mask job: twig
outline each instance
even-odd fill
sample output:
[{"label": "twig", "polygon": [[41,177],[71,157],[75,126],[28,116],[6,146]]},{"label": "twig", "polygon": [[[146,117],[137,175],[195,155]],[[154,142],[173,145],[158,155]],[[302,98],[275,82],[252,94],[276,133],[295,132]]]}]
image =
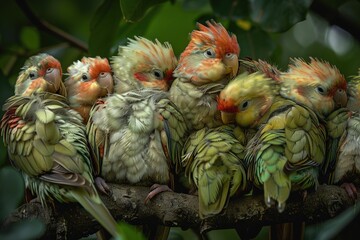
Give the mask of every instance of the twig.
[{"label": "twig", "polygon": [[88,52],[88,48],[87,44],[71,35],[67,33],[55,26],[41,19],[37,16],[34,13],[31,9],[26,0],[16,0],[17,3],[19,7],[30,21],[38,28],[55,36],[67,42],[71,45],[80,49],[83,51]]},{"label": "twig", "polygon": [[[110,198],[102,196],[103,201],[117,220],[122,220],[135,225],[147,223],[152,223],[170,226],[199,229],[204,233],[213,229],[246,228],[255,224],[262,226],[286,222],[303,221],[310,223],[320,222],[336,216],[349,207],[353,205],[353,201],[349,198],[344,189],[336,186],[323,185],[314,193],[309,193],[305,201],[298,197],[292,195],[283,213],[278,213],[276,208],[267,208],[264,203],[262,195],[252,196],[246,196],[239,199],[232,199],[223,215],[212,217],[202,221],[198,216],[198,198],[192,195],[170,192],[165,192],[157,196],[145,205],[144,200],[148,193],[149,189],[145,187],[110,184],[113,194]],[[100,225],[78,204],[57,204],[56,209],[43,209],[39,202],[35,201],[22,206],[2,223],[0,228],[8,228],[13,223],[23,219],[40,218],[45,224],[47,229],[43,239],[56,238],[55,234],[59,226],[65,226],[68,239],[79,238],[93,233],[100,229]]]}]

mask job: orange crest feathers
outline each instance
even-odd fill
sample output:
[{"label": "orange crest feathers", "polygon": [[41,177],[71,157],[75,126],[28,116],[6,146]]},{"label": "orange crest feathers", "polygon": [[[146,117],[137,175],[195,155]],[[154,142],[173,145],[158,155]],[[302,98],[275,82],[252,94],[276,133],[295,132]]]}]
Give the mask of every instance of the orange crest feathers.
[{"label": "orange crest feathers", "polygon": [[191,38],[190,42],[185,50],[182,55],[186,55],[195,49],[200,49],[204,50],[210,46],[216,46],[215,51],[218,56],[222,56],[228,53],[233,53],[239,56],[240,48],[238,44],[236,36],[233,34],[229,34],[227,30],[223,27],[221,23],[217,23],[212,20],[210,21],[206,21],[207,26],[199,23],[197,25],[199,30],[194,30],[191,34]]},{"label": "orange crest feathers", "polygon": [[39,62],[38,66],[39,68],[39,73],[40,75],[44,75],[47,69],[50,68],[55,68],[60,70],[60,75],[62,75],[62,70],[60,62],[52,56],[50,55],[47,56]]},{"label": "orange crest feathers", "polygon": [[87,58],[83,57],[81,61],[85,63],[89,63],[90,67],[89,68],[89,73],[92,78],[96,77],[102,72],[111,72],[111,68],[109,62],[106,58],[102,58],[98,57],[94,58]]},{"label": "orange crest feathers", "polygon": [[301,76],[298,78],[292,78],[300,81],[298,82],[303,82],[307,84],[312,83],[319,82],[317,83],[323,82],[323,83],[327,82],[331,82],[335,81],[337,83],[333,86],[341,86],[346,90],[346,81],[344,77],[336,67],[325,61],[319,60],[315,58],[310,57],[310,63],[306,63],[303,59],[297,58],[291,59],[292,63],[289,67],[289,74],[294,75]]}]

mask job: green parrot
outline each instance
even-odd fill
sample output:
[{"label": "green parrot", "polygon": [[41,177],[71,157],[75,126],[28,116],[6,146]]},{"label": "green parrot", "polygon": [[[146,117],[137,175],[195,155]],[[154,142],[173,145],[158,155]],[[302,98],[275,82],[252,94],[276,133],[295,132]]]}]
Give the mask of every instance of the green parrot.
[{"label": "green parrot", "polygon": [[[315,113],[307,107],[280,96],[280,83],[258,72],[250,74],[246,73],[239,75],[222,90],[218,99],[218,108],[223,112],[233,113],[232,118],[240,127],[257,129],[254,137],[250,139],[246,147],[246,154],[245,159],[248,166],[247,176],[256,188],[263,189],[265,204],[270,207],[276,202],[278,211],[282,213],[285,209],[286,202],[291,192],[316,187],[318,183],[318,168],[324,159],[325,149],[325,129],[320,123]],[[225,115],[224,120],[229,121],[229,115]]]},{"label": "green parrot", "polygon": [[15,95],[9,98],[3,106],[5,112],[1,121],[1,134],[9,155],[12,165],[22,173],[27,188],[31,190],[33,194],[37,195],[45,207],[47,200],[56,200],[60,202],[78,202],[111,234],[115,237],[119,236],[116,226],[116,222],[100,198],[94,185],[91,162],[85,128],[80,115],[69,107],[65,96],[59,95],[64,89],[61,80],[61,67],[59,61],[47,54],[39,54],[27,60],[17,80],[15,87]]}]

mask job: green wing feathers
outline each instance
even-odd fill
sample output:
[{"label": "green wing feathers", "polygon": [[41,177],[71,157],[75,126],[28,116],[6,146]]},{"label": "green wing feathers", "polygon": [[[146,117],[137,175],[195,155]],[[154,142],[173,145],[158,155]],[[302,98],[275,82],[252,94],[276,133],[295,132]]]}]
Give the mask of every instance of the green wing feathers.
[{"label": "green wing feathers", "polygon": [[28,97],[15,96],[8,99],[4,106],[7,110],[1,122],[1,133],[8,150],[10,158],[15,167],[23,172],[26,185],[32,192],[38,196],[45,206],[48,199],[55,199],[61,202],[78,202],[90,213],[112,234],[116,237],[116,223],[102,202],[93,184],[92,167],[86,135],[85,127],[82,123],[82,118],[78,113],[70,109],[65,98],[61,95],[45,93],[39,93]]},{"label": "green wing feathers", "polygon": [[161,99],[157,104],[159,113],[163,118],[163,124],[161,132],[164,148],[165,154],[170,159],[170,164],[177,174],[181,169],[181,157],[182,151],[186,138],[188,134],[188,129],[184,118],[176,106],[170,100],[166,99]]},{"label": "green wing feathers", "polygon": [[[285,152],[285,156],[288,160],[285,166],[285,172],[296,174],[293,172],[299,171],[304,177],[315,177],[316,179],[305,181],[300,181],[297,183],[312,183],[312,185],[297,186],[294,182],[294,188],[306,189],[312,187],[316,187],[317,185],[318,174],[314,175],[313,172],[315,168],[318,173],[321,165],[325,161],[326,139],[326,133],[324,125],[319,122],[317,117],[313,111],[298,105],[295,105],[287,115],[287,119],[285,127],[286,145]],[[312,174],[304,174],[300,171],[305,169],[309,170]],[[317,183],[314,186],[313,183]]]},{"label": "green wing feathers", "polygon": [[183,157],[183,164],[185,168],[185,173],[188,177],[190,182],[195,186],[198,191],[199,199],[199,213],[201,218],[205,218],[222,212],[226,207],[230,197],[235,195],[247,192],[246,169],[243,161],[245,148],[237,139],[234,133],[234,127],[226,126],[222,126],[214,129],[202,129],[193,133],[188,139],[184,146]]},{"label": "green wing feathers", "polygon": [[333,175],[335,168],[336,163],[339,155],[339,149],[341,140],[343,136],[346,132],[347,125],[351,114],[348,109],[344,108],[340,108],[333,112],[327,117],[325,126],[326,126],[327,135],[326,146],[326,157],[324,161],[321,166],[321,178],[323,182],[329,184],[333,184],[334,178],[333,180]]}]

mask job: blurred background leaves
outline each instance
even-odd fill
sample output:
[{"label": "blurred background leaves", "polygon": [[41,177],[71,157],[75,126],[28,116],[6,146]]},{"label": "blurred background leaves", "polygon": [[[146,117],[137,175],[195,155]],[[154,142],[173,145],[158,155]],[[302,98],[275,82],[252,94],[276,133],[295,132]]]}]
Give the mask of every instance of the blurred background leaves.
[{"label": "blurred background leaves", "polygon": [[[0,105],[13,93],[13,87],[19,72],[24,62],[29,56],[42,52],[46,52],[60,59],[64,73],[69,65],[83,56],[96,56],[109,57],[116,54],[118,46],[126,43],[128,37],[143,36],[152,40],[156,38],[160,41],[169,41],[178,56],[188,43],[190,33],[195,27],[197,22],[203,23],[211,18],[219,21],[230,31],[236,34],[241,48],[240,57],[262,58],[277,65],[285,71],[290,57],[302,57],[306,59],[310,56],[324,59],[337,66],[345,76],[355,75],[360,65],[360,0],[221,0],[104,0],[100,1],[92,0],[63,1],[49,0],[17,0],[6,2],[0,10]],[[20,200],[23,189],[19,174],[8,166],[5,149],[1,142],[0,147],[0,180],[6,177],[9,186],[0,186],[1,218],[14,209]],[[353,224],[349,219],[358,219],[357,209],[355,213],[336,219],[340,224],[332,223],[328,227],[338,226],[336,233],[331,235],[331,238],[341,239],[341,229],[346,229]],[[211,239],[215,239],[222,233],[220,229]],[[3,194],[8,191],[12,192],[10,197]],[[322,227],[320,231],[325,231],[327,227]],[[355,233],[360,232],[355,226]]]}]

